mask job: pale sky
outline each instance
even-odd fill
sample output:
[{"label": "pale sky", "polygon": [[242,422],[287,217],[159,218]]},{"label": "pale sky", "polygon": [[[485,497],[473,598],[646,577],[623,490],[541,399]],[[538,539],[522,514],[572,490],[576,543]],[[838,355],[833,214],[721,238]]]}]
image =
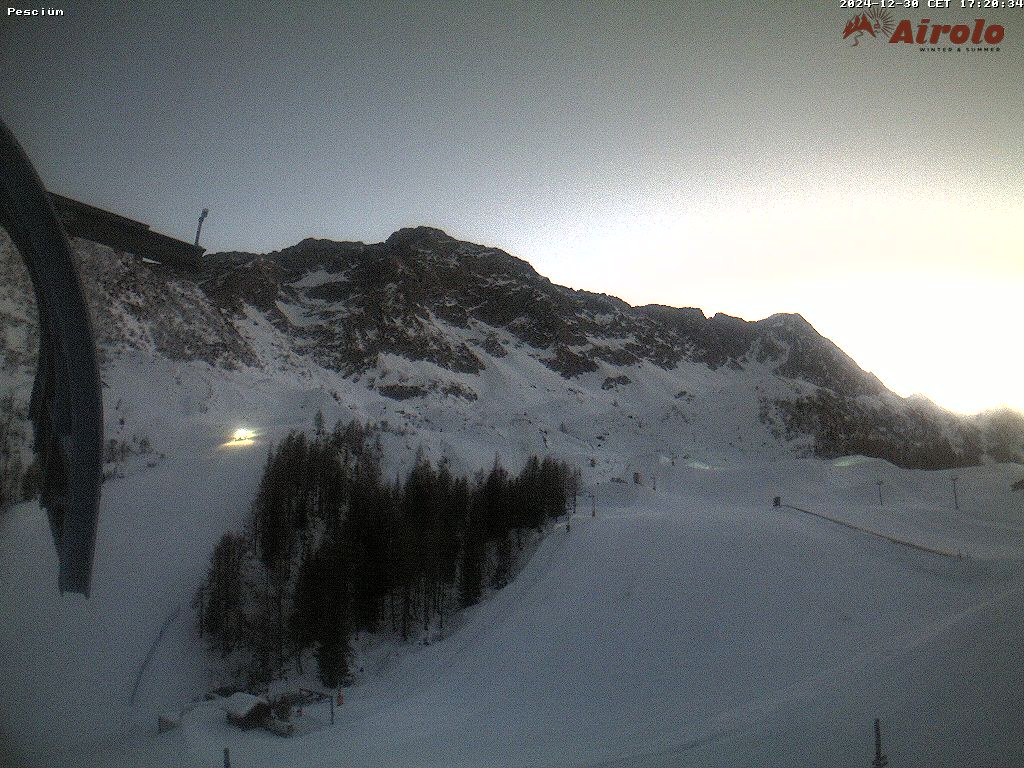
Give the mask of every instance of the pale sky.
[{"label": "pale sky", "polygon": [[759,4],[744,2],[438,2],[425,3],[66,3],[63,18],[0,18],[0,111],[52,189],[141,220],[168,234],[191,240],[200,208],[212,209],[202,231],[208,249],[273,250],[310,236],[377,242],[399,227],[428,223],[467,240],[498,246],[528,261],[557,283],[618,295],[634,304],[658,302],[757,319],[778,312],[798,312],[901,395],[921,392],[947,408],[971,412],[1005,403],[1024,410],[1024,362],[1018,335],[1024,264],[1024,10],[894,12],[894,17],[954,24],[983,18],[1006,29],[1000,52],[931,52],[866,37],[854,48],[841,35],[852,14],[831,0]]}]

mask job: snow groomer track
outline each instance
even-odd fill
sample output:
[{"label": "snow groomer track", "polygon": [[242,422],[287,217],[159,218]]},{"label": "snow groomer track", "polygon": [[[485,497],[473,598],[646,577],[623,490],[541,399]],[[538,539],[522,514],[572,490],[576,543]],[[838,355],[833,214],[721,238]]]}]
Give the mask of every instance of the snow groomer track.
[{"label": "snow groomer track", "polygon": [[853,524],[843,520],[788,504],[779,504],[780,507],[796,511],[822,519],[845,527],[855,531],[877,537],[895,544],[931,554],[960,560],[967,556],[963,553],[953,553],[949,551],[920,545],[903,539],[895,538],[867,528]]}]

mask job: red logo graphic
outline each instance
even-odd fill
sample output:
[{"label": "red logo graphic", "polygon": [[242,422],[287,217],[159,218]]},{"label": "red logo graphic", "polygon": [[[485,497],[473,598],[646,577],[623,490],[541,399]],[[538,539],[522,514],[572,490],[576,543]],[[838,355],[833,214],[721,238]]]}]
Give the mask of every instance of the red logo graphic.
[{"label": "red logo graphic", "polygon": [[902,20],[889,40],[890,43],[903,43],[921,45],[951,44],[960,45],[969,42],[973,45],[979,45],[983,42],[988,45],[998,45],[1003,39],[1005,32],[1004,26],[996,24],[986,27],[985,19],[975,19],[973,30],[969,25],[930,24],[931,19],[922,19],[915,33],[909,20]]},{"label": "red logo graphic", "polygon": [[888,37],[894,29],[894,23],[891,14],[885,10],[875,8],[864,14],[860,14],[849,21],[846,26],[843,35],[843,40],[853,36],[852,46],[858,46],[860,39],[865,32],[874,38],[880,35]]},{"label": "red logo graphic", "polygon": [[899,20],[898,26],[888,11],[876,8],[854,17],[847,22],[842,36],[844,40],[853,37],[852,46],[858,46],[865,33],[876,39],[880,37],[892,44],[935,45],[959,45],[963,44],[997,46],[1004,38],[1005,28],[997,24],[988,25],[985,19],[975,19],[973,27],[966,24],[944,24],[932,23],[930,19],[921,19],[916,29],[908,19]]}]

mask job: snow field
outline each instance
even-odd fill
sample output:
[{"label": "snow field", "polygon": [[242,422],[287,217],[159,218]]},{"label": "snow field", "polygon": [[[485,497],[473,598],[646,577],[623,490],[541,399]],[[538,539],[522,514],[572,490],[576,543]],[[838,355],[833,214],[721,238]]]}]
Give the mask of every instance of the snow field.
[{"label": "snow field", "polygon": [[[959,470],[960,511],[952,509],[951,473],[906,471],[873,459],[790,459],[784,449],[744,452],[724,438],[702,442],[704,431],[722,433],[714,421],[670,424],[657,434],[594,421],[600,374],[581,386],[579,408],[567,410],[547,395],[540,371],[523,400],[471,423],[472,407],[398,404],[312,367],[233,371],[126,355],[103,373],[118,411],[109,410],[108,436],[147,436],[167,458],[155,467],[133,466],[127,477],[105,484],[93,599],[56,595],[54,556],[44,515],[34,503],[17,506],[0,527],[0,654],[11,660],[0,693],[0,731],[9,763],[42,766],[220,766],[227,745],[237,766],[503,766],[852,765],[870,762],[871,719],[881,717],[891,764],[931,766],[968,759],[990,766],[1024,761],[1024,739],[1019,734],[1024,524],[1024,497],[1008,490],[1022,472],[1014,465]],[[217,538],[244,518],[270,444],[293,427],[307,428],[319,407],[329,419],[369,418],[417,428],[388,434],[386,451],[446,450],[460,471],[489,464],[496,448],[509,462],[544,448],[583,467],[587,484],[570,531],[555,525],[513,584],[464,614],[442,641],[399,648],[348,691],[336,723],[285,740],[264,732],[238,732],[212,706],[194,708],[176,731],[156,736],[156,716],[198,698],[211,686],[213,661],[202,654],[188,604]],[[966,551],[963,562],[916,552],[792,511],[770,508],[773,497],[924,545]],[[752,414],[736,416],[726,387],[718,389],[720,418],[740,423],[741,437],[751,444],[762,433]],[[181,606],[140,681],[134,707],[128,702],[141,666],[165,618]],[[252,448],[223,448],[222,443],[239,426],[252,426],[262,435]],[[638,413],[656,400],[653,394],[621,402]],[[640,470],[645,485],[611,483]],[[596,495],[598,515],[591,519],[588,493]],[[884,507],[878,505],[876,481],[883,480]],[[610,432],[603,448],[593,438]]]}]

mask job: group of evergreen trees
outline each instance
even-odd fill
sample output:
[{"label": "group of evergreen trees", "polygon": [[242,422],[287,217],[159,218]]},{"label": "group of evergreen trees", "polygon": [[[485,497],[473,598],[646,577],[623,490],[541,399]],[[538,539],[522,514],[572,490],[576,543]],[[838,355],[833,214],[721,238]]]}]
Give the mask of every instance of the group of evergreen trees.
[{"label": "group of evergreen trees", "polygon": [[477,603],[486,587],[502,588],[512,576],[525,530],[542,530],[545,522],[561,515],[575,499],[578,473],[562,462],[532,457],[518,476],[511,476],[496,459],[491,469],[471,479],[453,476],[444,460],[437,467],[420,455],[405,481],[383,479],[378,430],[353,422],[326,433],[319,418],[314,436],[291,432],[270,454],[245,533],[225,533],[213,552],[208,577],[196,597],[200,631],[222,656],[243,659],[252,681],[268,681],[292,663],[301,674],[304,655],[313,652],[323,684],[334,688],[347,676],[351,636],[356,632],[395,631],[405,640],[436,623],[442,630],[447,613]]},{"label": "group of evergreen trees", "polygon": [[814,455],[826,459],[857,454],[881,458],[903,468],[933,470],[975,465],[980,462],[983,448],[979,431],[973,424],[960,428],[961,445],[954,447],[940,420],[927,410],[911,407],[896,408],[884,403],[871,404],[820,388],[816,393],[791,400],[762,401],[761,421],[772,424],[771,405],[781,418],[782,428],[773,430],[776,436],[790,439],[804,435],[813,435]]},{"label": "group of evergreen trees", "polygon": [[20,415],[13,395],[8,394],[0,398],[0,512],[4,511],[13,504],[33,498],[38,494],[39,464],[33,459],[26,468],[23,463],[22,456],[25,437]]},{"label": "group of evergreen trees", "polygon": [[17,501],[21,477],[20,434],[17,427],[13,398],[5,397],[0,402],[0,511],[4,510]]}]

